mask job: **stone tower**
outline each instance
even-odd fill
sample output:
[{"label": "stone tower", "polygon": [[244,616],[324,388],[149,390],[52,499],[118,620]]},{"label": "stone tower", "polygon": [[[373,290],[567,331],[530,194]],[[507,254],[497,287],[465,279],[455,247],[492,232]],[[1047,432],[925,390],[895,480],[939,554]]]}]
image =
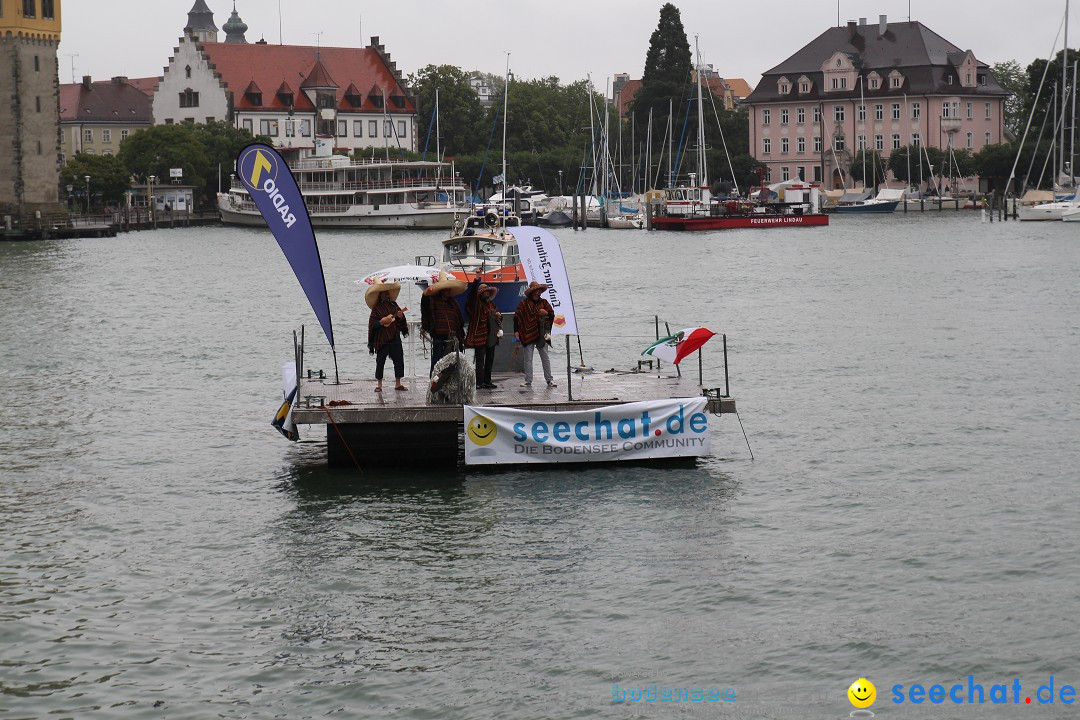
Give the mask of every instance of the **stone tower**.
[{"label": "stone tower", "polygon": [[191,31],[195,39],[201,42],[217,42],[218,29],[213,20],[213,14],[207,6],[204,0],[195,0],[194,5],[188,14],[188,21],[185,29]]},{"label": "stone tower", "polygon": [[247,42],[245,34],[248,27],[239,16],[234,1],[232,12],[230,18],[222,27],[226,33],[226,43],[237,43],[246,44]]},{"label": "stone tower", "polygon": [[63,208],[57,203],[60,165],[58,48],[61,32],[61,0],[1,0],[3,4],[0,20],[0,148],[11,148],[10,152],[0,150],[0,215],[29,215],[35,211],[56,212]]}]

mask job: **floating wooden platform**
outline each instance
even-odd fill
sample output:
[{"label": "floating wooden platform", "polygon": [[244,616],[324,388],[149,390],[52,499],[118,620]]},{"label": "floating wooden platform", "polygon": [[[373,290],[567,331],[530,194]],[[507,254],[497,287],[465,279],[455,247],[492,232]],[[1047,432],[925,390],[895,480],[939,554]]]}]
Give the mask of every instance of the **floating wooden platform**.
[{"label": "floating wooden platform", "polygon": [[[376,465],[455,464],[462,451],[463,406],[459,405],[430,405],[426,403],[427,377],[403,378],[407,391],[396,391],[392,377],[384,380],[382,393],[375,393],[375,379],[342,378],[339,385],[331,378],[300,378],[293,413],[297,425],[327,425],[328,463],[333,466]],[[569,394],[565,376],[555,378],[558,388],[546,388],[541,374],[531,388],[519,388],[524,379],[520,373],[493,375],[498,390],[476,390],[475,405],[554,411],[583,410],[636,401],[702,396],[707,388],[697,383],[697,377],[679,377],[665,367],[664,372],[651,371],[631,372],[614,371],[574,373]],[[725,388],[709,388],[707,410],[712,413],[736,413],[735,398],[720,396]]]}]

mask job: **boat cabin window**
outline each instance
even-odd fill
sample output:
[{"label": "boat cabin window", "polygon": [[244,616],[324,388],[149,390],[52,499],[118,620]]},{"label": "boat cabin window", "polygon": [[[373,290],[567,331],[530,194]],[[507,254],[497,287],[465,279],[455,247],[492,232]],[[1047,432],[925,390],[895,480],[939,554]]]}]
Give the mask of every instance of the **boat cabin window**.
[{"label": "boat cabin window", "polygon": [[444,245],[443,260],[447,262],[464,259],[470,256],[470,241],[461,240]]},{"label": "boat cabin window", "polygon": [[481,240],[479,243],[479,251],[478,255],[485,257],[492,257],[501,255],[501,244],[488,240]]},{"label": "boat cabin window", "polygon": [[511,244],[507,246],[506,265],[517,265],[520,261],[518,250],[518,246],[515,244]]}]

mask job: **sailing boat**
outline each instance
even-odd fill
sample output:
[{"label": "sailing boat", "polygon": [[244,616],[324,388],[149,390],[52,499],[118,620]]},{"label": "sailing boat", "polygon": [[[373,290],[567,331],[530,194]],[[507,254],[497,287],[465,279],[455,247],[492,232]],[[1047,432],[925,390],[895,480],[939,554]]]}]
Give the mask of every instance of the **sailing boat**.
[{"label": "sailing boat", "polygon": [[[1069,175],[1068,179],[1073,186],[1073,194],[1069,197],[1025,207],[1020,205],[1017,210],[1017,218],[1022,221],[1063,220],[1066,213],[1070,213],[1076,209],[1076,198],[1077,194],[1073,175],[1072,148],[1070,139],[1070,159],[1067,163]],[[1065,157],[1065,120],[1067,100],[1070,89],[1067,85],[1068,75],[1068,30],[1069,2],[1066,0],[1065,12],[1063,22],[1064,33],[1061,86],[1061,104],[1060,115],[1055,111],[1060,131],[1060,141],[1057,149],[1060,157],[1060,166],[1063,170],[1066,166]],[[1048,61],[1028,121],[1028,125],[1021,140],[1021,151],[1035,110],[1050,63]],[[1010,186],[1015,175],[1016,165],[1019,161],[1020,151],[1018,152],[1009,181]],[[1074,71],[1073,96],[1073,123],[1075,123],[1075,73]],[[1070,137],[1075,136],[1075,128],[1070,127]]]}]

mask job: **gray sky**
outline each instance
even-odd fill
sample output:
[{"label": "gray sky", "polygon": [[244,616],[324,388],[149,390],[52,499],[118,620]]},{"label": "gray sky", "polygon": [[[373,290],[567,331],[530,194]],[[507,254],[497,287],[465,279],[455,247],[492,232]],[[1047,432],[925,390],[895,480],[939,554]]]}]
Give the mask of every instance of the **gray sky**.
[{"label": "gray sky", "polygon": [[[650,37],[657,24],[662,0],[577,1],[565,0],[456,0],[397,0],[367,3],[356,0],[279,0],[265,0],[236,0],[237,11],[248,26],[247,39],[300,45],[361,46],[376,34],[405,76],[428,64],[446,64],[503,75],[508,51],[514,76],[525,79],[556,75],[564,84],[590,76],[599,92],[616,72],[641,77]],[[1065,0],[1027,0],[1019,5],[1001,0],[877,0],[774,0],[770,3],[723,0],[677,1],[692,50],[696,33],[703,62],[714,66],[723,77],[742,77],[755,87],[763,72],[776,65],[832,25],[863,17],[875,25],[881,13],[896,22],[916,19],[963,50],[970,49],[984,63],[1015,59],[1024,67],[1035,58],[1049,56],[1064,16]],[[139,77],[161,75],[182,32],[194,0],[73,0],[63,4],[63,30],[59,53],[61,83],[87,75],[103,80],[116,75]],[[219,29],[230,16],[233,0],[206,0]],[[1080,46],[1080,3],[1075,3],[1070,16],[1070,46]]]}]

